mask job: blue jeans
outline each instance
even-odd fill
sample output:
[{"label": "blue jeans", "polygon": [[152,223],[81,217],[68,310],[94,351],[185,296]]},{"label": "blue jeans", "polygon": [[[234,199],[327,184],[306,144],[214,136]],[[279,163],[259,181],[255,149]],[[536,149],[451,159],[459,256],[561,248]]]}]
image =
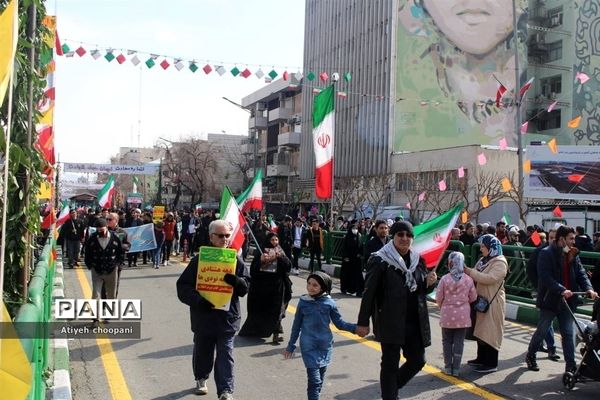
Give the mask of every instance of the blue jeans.
[{"label": "blue jeans", "polygon": [[153,261],[154,265],[159,265],[161,262],[162,247],[160,246],[153,250],[152,249],[153,255]]},{"label": "blue jeans", "polygon": [[554,331],[552,323],[551,323],[546,335],[544,338],[544,342],[546,343],[548,350],[556,350],[556,346],[554,336]]},{"label": "blue jeans", "polygon": [[575,355],[575,328],[573,318],[563,303],[558,313],[548,310],[540,310],[540,318],[536,330],[531,339],[528,349],[528,356],[535,359],[535,355],[545,337],[547,336],[548,330],[551,325],[554,318],[558,318],[559,328],[561,336],[563,352],[566,363],[566,370],[576,368]]},{"label": "blue jeans", "polygon": [[[205,335],[201,333],[194,333],[194,339],[193,360],[192,358],[194,376],[196,380],[203,379],[207,379],[214,366],[215,371],[214,375],[217,391],[219,396],[226,391],[233,393],[234,389],[234,375],[233,371],[234,365],[233,350],[234,334],[223,333],[216,335]],[[215,347],[216,349],[216,359],[215,356]]]},{"label": "blue jeans", "polygon": [[325,374],[327,367],[326,366],[318,368],[307,368],[308,383],[307,392],[308,400],[319,400],[320,393],[323,385]]}]

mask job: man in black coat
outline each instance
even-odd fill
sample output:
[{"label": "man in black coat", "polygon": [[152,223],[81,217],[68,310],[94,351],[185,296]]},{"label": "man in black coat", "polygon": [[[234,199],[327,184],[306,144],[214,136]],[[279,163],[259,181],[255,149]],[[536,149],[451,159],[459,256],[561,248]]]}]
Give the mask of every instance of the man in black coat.
[{"label": "man in black coat", "polygon": [[[363,338],[369,333],[369,319],[373,318],[373,331],[376,339],[380,341],[382,351],[380,380],[382,400],[397,400],[399,390],[425,366],[425,348],[431,344],[431,333],[426,298],[427,291],[437,282],[436,271],[428,272],[423,258],[411,248],[414,236],[412,224],[402,221],[393,224],[390,230],[391,240],[369,259],[367,276],[358,318],[356,333]],[[405,363],[399,368],[401,350],[406,359]]]},{"label": "man in black coat", "polygon": [[536,330],[530,341],[525,361],[528,369],[535,371],[540,371],[536,359],[536,354],[555,316],[558,320],[563,346],[563,353],[566,363],[566,372],[571,372],[576,369],[575,354],[575,328],[573,319],[567,305],[574,311],[576,310],[578,298],[573,292],[586,291],[590,298],[595,299],[599,296],[593,289],[579,258],[578,251],[574,246],[575,242],[575,231],[572,227],[560,226],[556,233],[556,241],[540,251],[537,262],[538,284],[538,294],[536,305],[540,310],[540,316]]},{"label": "man in black coat", "polygon": [[124,252],[121,241],[115,232],[108,230],[107,221],[100,217],[96,222],[96,231],[88,239],[85,244],[85,265],[91,270],[92,278],[92,291],[94,299],[101,299],[102,288],[105,288],[107,299],[115,299],[116,297],[118,274],[118,268],[124,259]]},{"label": "man in black coat", "polygon": [[74,266],[78,265],[80,253],[81,245],[84,239],[85,229],[82,221],[77,216],[77,211],[74,209],[70,209],[70,219],[63,224],[60,229],[59,235],[65,245],[68,262],[66,263],[70,268],[74,268]]},{"label": "man in black coat", "polygon": [[368,260],[371,254],[377,251],[383,247],[389,240],[388,236],[389,232],[389,228],[386,221],[380,220],[375,221],[374,229],[375,235],[367,242],[365,250],[365,255]]},{"label": "man in black coat", "polygon": [[[215,381],[219,400],[233,400],[232,394],[234,390],[234,372],[233,343],[235,334],[240,328],[241,313],[239,297],[245,296],[248,291],[249,279],[248,273],[243,262],[238,258],[235,274],[224,274],[224,281],[233,287],[233,294],[228,311],[218,310],[196,290],[196,280],[198,268],[198,256],[195,256],[190,262],[177,281],[177,293],[179,300],[190,307],[191,329],[194,333],[194,344],[192,364],[196,383],[196,395],[202,395],[208,392],[206,381],[215,364]],[[215,220],[208,225],[211,246],[224,248],[228,247],[231,231],[230,224],[223,220]]]}]

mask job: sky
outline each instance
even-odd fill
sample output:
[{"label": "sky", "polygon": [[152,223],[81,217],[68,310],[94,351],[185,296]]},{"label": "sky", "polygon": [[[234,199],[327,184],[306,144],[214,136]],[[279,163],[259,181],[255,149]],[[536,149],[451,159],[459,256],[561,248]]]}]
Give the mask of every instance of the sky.
[{"label": "sky", "polygon": [[[46,2],[47,14],[57,16],[57,28],[60,40],[74,50],[81,45],[89,52],[82,57],[57,57],[55,78],[56,102],[54,117],[56,150],[60,162],[108,163],[121,147],[150,147],[156,144],[160,137],[174,141],[191,136],[200,136],[207,133],[222,133],[247,135],[249,114],[221,98],[226,97],[240,104],[242,98],[266,85],[265,81],[253,75],[247,78],[234,77],[228,72],[221,77],[214,72],[207,75],[200,69],[193,74],[186,65],[180,72],[172,66],[164,71],[158,64],[149,70],[143,63],[152,54],[168,56],[168,63],[173,64],[173,57],[197,61],[201,69],[209,59],[211,65],[222,64],[228,71],[236,65],[241,71],[248,67],[253,73],[260,67],[266,74],[274,67],[281,74],[285,70],[292,72],[301,71],[303,56],[304,20],[304,0],[174,0],[168,1],[140,0],[51,0]],[[110,63],[104,59],[105,48],[114,48],[117,56],[121,51],[136,50],[142,63],[135,67],[129,60],[120,65],[114,60]],[[97,47],[103,56],[94,61],[89,53]],[[157,64],[164,59],[159,56]]]}]

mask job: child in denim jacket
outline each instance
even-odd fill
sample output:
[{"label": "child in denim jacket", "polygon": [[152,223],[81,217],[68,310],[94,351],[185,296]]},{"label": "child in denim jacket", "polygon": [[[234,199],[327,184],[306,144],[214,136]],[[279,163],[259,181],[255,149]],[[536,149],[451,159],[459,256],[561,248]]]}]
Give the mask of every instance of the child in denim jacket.
[{"label": "child in denim jacket", "polygon": [[300,344],[303,361],[307,370],[308,382],[307,392],[308,400],[318,400],[323,383],[326,370],[331,361],[333,342],[333,336],[329,326],[331,321],[339,329],[354,333],[356,328],[355,324],[344,322],[333,299],[329,296],[332,286],[330,277],[325,273],[318,271],[309,275],[307,279],[307,290],[308,294],[301,296],[296,312],[288,345],[284,353],[286,359],[291,358],[296,348],[295,343],[300,334]]}]

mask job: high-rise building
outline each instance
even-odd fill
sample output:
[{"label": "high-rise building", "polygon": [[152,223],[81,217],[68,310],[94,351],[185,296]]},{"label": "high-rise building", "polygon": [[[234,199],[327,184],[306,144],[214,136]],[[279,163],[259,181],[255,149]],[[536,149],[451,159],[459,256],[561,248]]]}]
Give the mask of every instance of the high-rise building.
[{"label": "high-rise building", "polygon": [[[600,145],[600,80],[596,71],[600,68],[600,45],[596,33],[599,23],[594,10],[600,9],[600,0],[503,0],[491,1],[411,0],[306,0],[303,100],[300,177],[308,185],[314,175],[311,110],[313,103],[312,90],[332,83],[318,79],[323,71],[330,78],[335,71],[341,75],[335,89],[343,94],[336,99],[335,142],[335,177],[414,173],[415,167],[404,169],[408,160],[420,162],[423,173],[453,170],[462,156],[472,153],[463,146],[484,146],[488,151],[506,147],[517,149],[521,123],[528,121],[527,135],[521,136],[523,148],[531,141],[542,142],[555,138],[559,145]],[[530,78],[534,78],[532,87],[522,98],[514,95]],[[471,176],[486,168],[472,160],[465,160],[471,167]],[[396,191],[388,198],[402,205],[407,199]],[[580,115],[581,121],[577,127],[569,127],[567,123]],[[506,94],[497,98],[499,85],[506,87]],[[521,109],[521,120],[517,121],[517,103]],[[307,79],[311,71],[316,77],[312,80]],[[513,173],[515,165],[506,167]]]}]

